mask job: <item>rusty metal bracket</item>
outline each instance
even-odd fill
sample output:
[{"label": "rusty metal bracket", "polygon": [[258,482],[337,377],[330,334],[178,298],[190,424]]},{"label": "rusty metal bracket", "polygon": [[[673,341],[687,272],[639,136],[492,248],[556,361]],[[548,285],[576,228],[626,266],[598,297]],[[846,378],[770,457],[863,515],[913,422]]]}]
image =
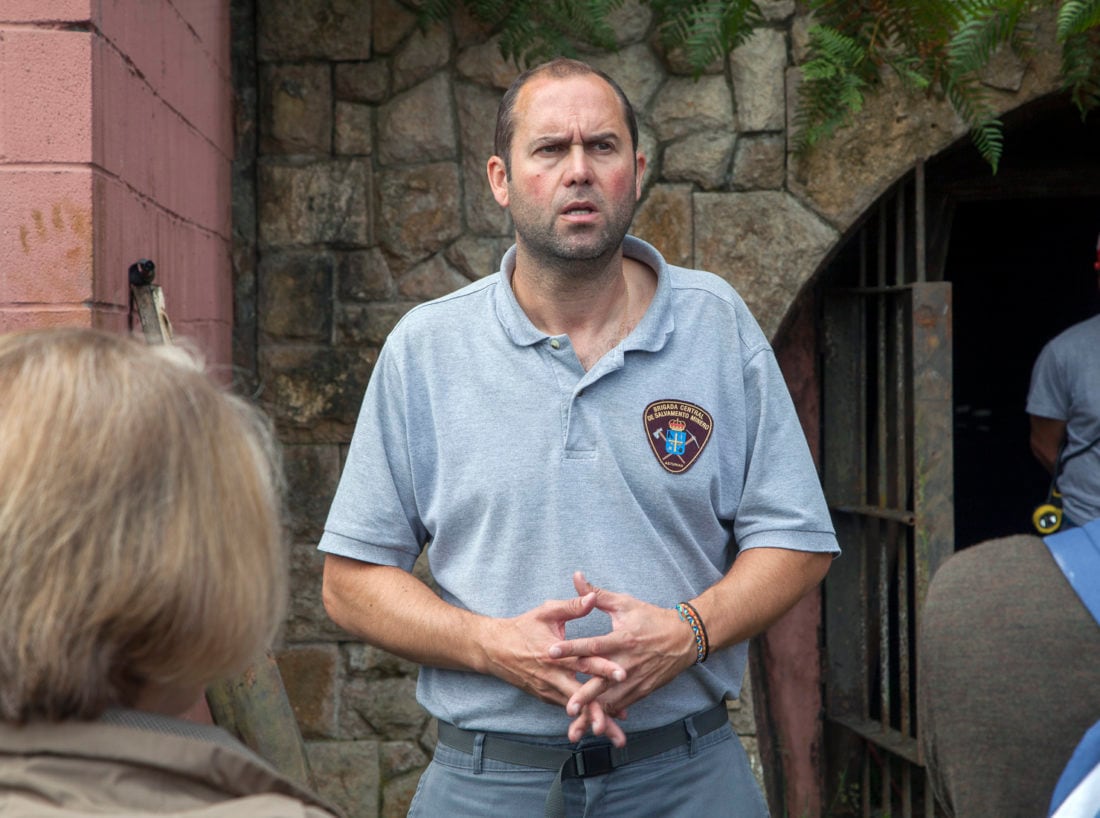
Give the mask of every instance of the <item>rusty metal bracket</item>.
[{"label": "rusty metal bracket", "polygon": [[148,259],[141,259],[130,266],[128,271],[131,295],[131,315],[136,308],[146,341],[151,344],[170,344],[172,340],[172,329],[167,314],[162,287],[153,283],[155,276],[155,263]]}]

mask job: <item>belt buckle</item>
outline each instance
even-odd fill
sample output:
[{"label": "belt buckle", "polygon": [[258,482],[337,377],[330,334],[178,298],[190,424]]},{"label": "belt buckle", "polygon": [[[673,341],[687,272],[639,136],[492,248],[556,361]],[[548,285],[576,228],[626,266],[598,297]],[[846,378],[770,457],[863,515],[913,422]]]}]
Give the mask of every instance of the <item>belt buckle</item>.
[{"label": "belt buckle", "polygon": [[573,751],[572,758],[577,778],[584,778],[609,773],[614,767],[612,756],[612,746],[608,744],[604,744],[583,748]]}]

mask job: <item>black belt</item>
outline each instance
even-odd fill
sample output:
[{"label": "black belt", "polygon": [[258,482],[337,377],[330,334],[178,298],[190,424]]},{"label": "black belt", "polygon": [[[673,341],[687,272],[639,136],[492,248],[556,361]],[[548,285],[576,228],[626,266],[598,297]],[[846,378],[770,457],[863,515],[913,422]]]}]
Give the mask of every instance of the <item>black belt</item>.
[{"label": "black belt", "polygon": [[691,741],[712,732],[729,723],[725,702],[665,726],[628,734],[625,747],[617,748],[610,744],[599,744],[576,749],[535,744],[497,734],[462,729],[441,720],[438,724],[438,738],[441,743],[460,751],[473,754],[479,736],[483,737],[481,743],[481,757],[519,765],[558,771],[558,775],[547,797],[546,818],[561,818],[564,814],[562,780],[602,775],[630,763],[679,747],[689,745]]}]

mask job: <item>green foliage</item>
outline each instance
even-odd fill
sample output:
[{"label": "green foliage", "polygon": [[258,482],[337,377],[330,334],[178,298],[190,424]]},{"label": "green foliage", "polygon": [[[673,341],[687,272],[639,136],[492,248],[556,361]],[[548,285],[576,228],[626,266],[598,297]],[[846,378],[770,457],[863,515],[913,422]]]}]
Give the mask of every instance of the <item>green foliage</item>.
[{"label": "green foliage", "polygon": [[1007,45],[1018,53],[1026,52],[1028,45],[1027,34],[1019,29],[1021,17],[1032,9],[1035,4],[1031,2],[1009,2],[970,3],[961,7],[962,14],[960,24],[948,43],[947,50],[950,76],[961,77],[975,75],[988,64],[992,56],[998,49]]},{"label": "green foliage", "polygon": [[970,126],[971,139],[980,154],[996,173],[1003,150],[1003,125],[994,115],[983,87],[979,84],[970,81],[958,82],[954,76],[947,76],[945,90],[947,98],[961,118]]},{"label": "green foliage", "polygon": [[1035,3],[1018,0],[987,1],[962,4],[957,28],[946,45],[947,63],[942,89],[956,111],[969,126],[973,145],[996,172],[1003,149],[1003,125],[995,116],[979,74],[997,50],[1007,47],[1020,54],[1026,53],[1031,44],[1026,31],[1020,28],[1021,18],[1033,9]]},{"label": "green foliage", "polygon": [[[474,19],[488,26],[500,36],[501,55],[519,65],[530,66],[559,55],[575,56],[579,44],[610,52],[616,48],[614,32],[608,21],[609,14],[623,5],[624,0],[463,0],[463,5]],[[448,18],[455,10],[458,0],[425,0],[420,8],[420,24],[425,27]]]},{"label": "green foliage", "polygon": [[1100,0],[1067,0],[1062,4],[1057,17],[1057,35],[1062,44],[1062,74],[1065,87],[1069,90],[1074,103],[1083,115],[1100,105]]},{"label": "green foliage", "polygon": [[1073,35],[1083,33],[1100,26],[1100,0],[1066,0],[1059,10],[1057,17],[1057,36],[1060,41],[1064,41]]},{"label": "green foliage", "polygon": [[[992,58],[1004,48],[1025,56],[1032,50],[1030,18],[1038,10],[1055,10],[1064,86],[1083,116],[1100,105],[1100,0],[803,0],[813,16],[794,126],[795,149],[809,150],[861,112],[867,95],[875,92],[886,72],[899,77],[910,90],[938,94],[947,100],[971,130],[973,143],[995,172],[1003,150],[1002,124],[995,116],[982,75]],[[625,0],[420,0],[420,20],[423,27],[447,18],[461,1],[468,13],[499,35],[502,54],[524,67],[557,55],[575,56],[579,46],[608,51],[617,48],[609,17]],[[765,20],[754,0],[638,0],[652,8],[656,29],[665,48],[680,54],[697,76],[747,39]]]},{"label": "green foliage", "polygon": [[1064,85],[1070,92],[1072,100],[1083,116],[1100,105],[1100,37],[1097,29],[1084,32],[1071,34],[1063,41],[1062,70]]},{"label": "green foliage", "polygon": [[748,38],[756,26],[763,22],[763,16],[753,0],[650,0],[649,4],[654,11],[662,44],[670,50],[679,50],[697,77],[714,60],[721,59]]},{"label": "green foliage", "polygon": [[[558,55],[575,56],[580,45],[607,51],[616,49],[614,33],[608,19],[609,14],[623,5],[624,0],[461,0],[463,5],[473,18],[487,25],[499,35],[502,55],[522,66],[529,66]],[[709,65],[741,44],[764,19],[754,0],[642,0],[652,8],[661,42],[668,49],[681,51],[688,65],[697,77]],[[446,19],[454,12],[459,0],[423,0],[418,15],[423,28]]]},{"label": "green foliage", "polygon": [[800,103],[795,122],[795,150],[803,150],[827,137],[861,110],[866,87],[874,81],[874,66],[867,58],[866,43],[827,26],[813,26],[809,31],[810,46],[813,57],[804,64]]},{"label": "green foliage", "polygon": [[[1032,50],[1030,16],[1039,9],[1057,7],[1058,40],[1062,47],[1062,72],[1065,85],[1083,115],[1100,104],[1100,0],[895,0],[810,0],[810,5],[822,27],[851,38],[864,50],[860,61],[849,59],[844,69],[823,80],[816,64],[821,60],[836,62],[828,36],[811,37],[808,62],[803,66],[804,81],[800,93],[800,114],[795,144],[805,151],[860,111],[864,94],[872,93],[883,71],[892,71],[911,87],[926,89],[945,97],[969,128],[974,146],[996,172],[1003,150],[1003,126],[995,116],[981,74],[998,51],[1006,48],[1025,56]],[[838,98],[847,100],[842,109],[836,105]]]},{"label": "green foliage", "polygon": [[949,22],[957,15],[957,4],[927,0],[921,3],[902,0],[812,0],[809,4],[817,24],[809,30],[809,59],[803,64],[798,109],[794,124],[794,148],[801,152],[812,147],[852,120],[862,109],[865,97],[879,83],[883,69],[892,70],[910,89],[926,89],[933,83],[935,63],[946,41]]}]

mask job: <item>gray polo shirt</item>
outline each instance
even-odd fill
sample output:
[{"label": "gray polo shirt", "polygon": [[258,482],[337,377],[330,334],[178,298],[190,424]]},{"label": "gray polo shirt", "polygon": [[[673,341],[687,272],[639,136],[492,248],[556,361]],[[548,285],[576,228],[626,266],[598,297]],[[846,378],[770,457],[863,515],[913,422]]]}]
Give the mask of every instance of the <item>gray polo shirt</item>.
[{"label": "gray polo shirt", "polygon": [[1058,486],[1063,496],[1064,512],[1079,525],[1100,517],[1100,443],[1096,442],[1100,435],[1100,315],[1072,326],[1050,341],[1042,350],[1034,365],[1027,403],[1027,412],[1032,415],[1064,421],[1066,425],[1066,443],[1063,455],[1071,455],[1058,478]]},{"label": "gray polo shirt", "polygon": [[[355,559],[410,569],[424,544],[443,599],[455,605],[493,617],[513,617],[550,599],[573,598],[572,572],[583,569],[593,584],[665,607],[692,598],[724,576],[739,548],[770,547],[836,553],[837,544],[814,465],[772,350],[740,297],[726,282],[708,273],[669,266],[652,246],[628,236],[623,251],[658,272],[658,289],[643,319],[629,336],[585,373],[565,336],[547,336],[531,323],[510,290],[515,248],[506,253],[499,273],[409,311],[388,337],[372,376],[319,549]],[[419,676],[418,699],[433,715],[468,729],[562,736],[569,721],[562,708],[547,705],[497,679],[425,666]],[[745,643],[716,653],[630,708],[629,731],[658,726],[738,694],[746,660]],[[595,612],[567,628],[568,637],[606,632],[611,624],[603,612]]]}]

